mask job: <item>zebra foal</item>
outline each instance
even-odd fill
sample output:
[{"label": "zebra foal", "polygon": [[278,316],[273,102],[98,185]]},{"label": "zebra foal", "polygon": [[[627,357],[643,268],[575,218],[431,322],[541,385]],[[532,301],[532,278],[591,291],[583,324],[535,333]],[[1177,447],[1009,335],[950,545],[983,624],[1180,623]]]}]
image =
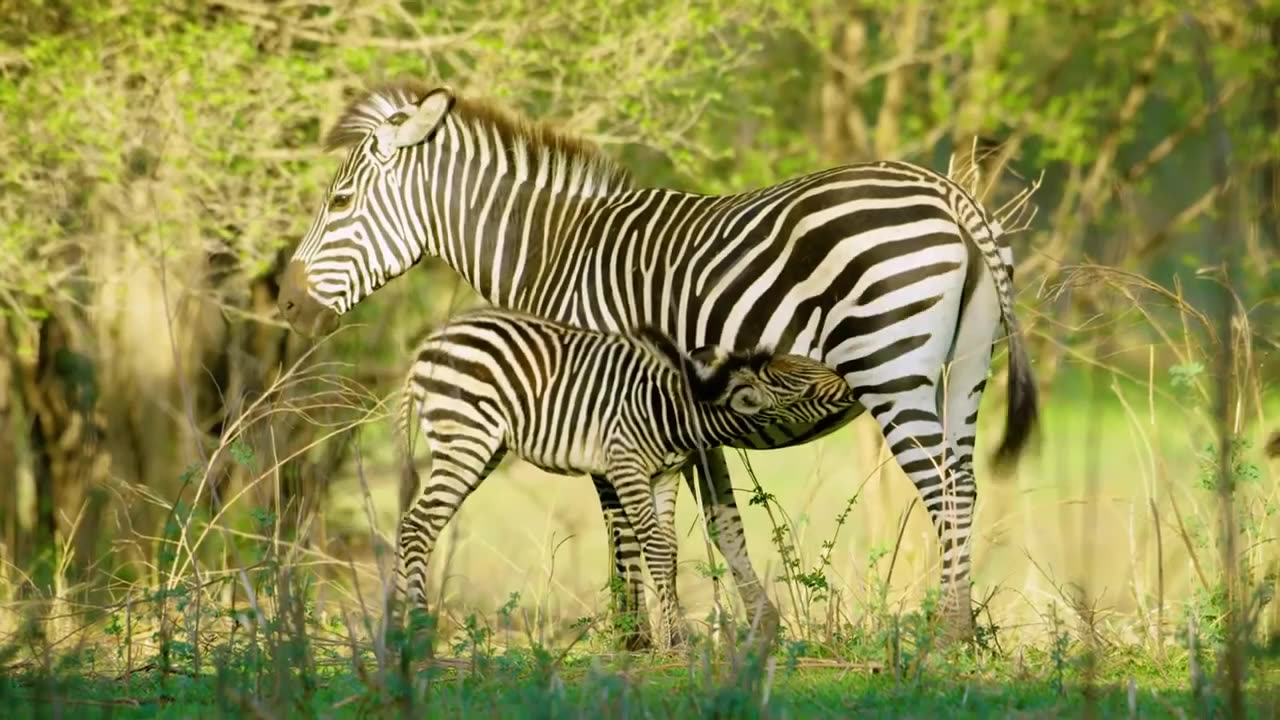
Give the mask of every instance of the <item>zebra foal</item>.
[{"label": "zebra foal", "polygon": [[[508,310],[486,309],[461,315],[427,338],[419,347],[403,388],[397,435],[401,439],[406,477],[417,486],[411,443],[415,416],[431,453],[431,475],[402,516],[398,543],[401,588],[411,604],[424,608],[428,562],[439,535],[467,497],[495,469],[509,450],[533,465],[556,474],[589,474],[597,486],[610,486],[641,547],[618,546],[618,559],[637,578],[642,554],[652,576],[668,641],[679,644],[684,635],[675,587],[676,547],[674,508],[680,470],[697,450],[714,448],[778,422],[812,422],[853,405],[853,393],[842,377],[822,363],[797,355],[777,355],[765,350],[727,351],[711,344],[684,354],[664,332],[645,325],[624,334],[588,330]],[[639,598],[632,597],[639,619],[644,617]]]}]

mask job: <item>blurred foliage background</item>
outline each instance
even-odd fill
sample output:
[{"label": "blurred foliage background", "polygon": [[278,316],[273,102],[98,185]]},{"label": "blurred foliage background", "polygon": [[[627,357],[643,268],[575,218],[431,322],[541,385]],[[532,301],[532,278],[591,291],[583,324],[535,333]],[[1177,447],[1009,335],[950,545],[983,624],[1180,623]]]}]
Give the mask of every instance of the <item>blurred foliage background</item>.
[{"label": "blurred foliage background", "polygon": [[[275,312],[276,279],[337,164],[319,140],[348,100],[376,81],[411,76],[500,101],[589,137],[627,165],[641,182],[712,193],[745,190],[837,164],[883,158],[911,159],[940,169],[979,138],[997,143],[1006,168],[986,202],[997,204],[1042,175],[1036,220],[1014,239],[1019,299],[1046,405],[1041,447],[1010,483],[980,479],[978,585],[1012,590],[992,607],[1032,606],[1077,577],[1149,628],[1156,596],[1193,603],[1208,586],[1212,517],[1202,462],[1212,448],[1209,398],[1213,350],[1229,340],[1205,327],[1218,248],[1240,249],[1237,392],[1243,508],[1256,567],[1275,557],[1277,464],[1262,457],[1258,437],[1275,427],[1280,281],[1280,2],[1201,3],[1193,17],[1207,33],[1218,97],[1205,96],[1192,28],[1178,3],[872,0],[553,0],[228,0],[0,0],[0,428],[0,587],[7,599],[52,595],[84,601],[135,583],[158,584],[177,563],[171,549],[186,522],[222,524],[189,547],[211,568],[226,568],[274,533],[302,533],[319,568],[360,560],[394,532],[395,484],[384,398],[397,389],[411,343],[474,296],[440,263],[424,263],[359,307],[340,334],[317,347],[289,333]],[[785,509],[804,569],[824,557],[838,598],[865,597],[903,523],[907,530],[891,586],[903,597],[931,584],[936,551],[924,513],[909,513],[914,494],[866,420],[807,447],[750,456],[757,477]],[[450,557],[451,600],[493,609],[513,590],[558,619],[586,614],[602,602],[607,561],[596,501],[585,479],[548,478],[512,461],[470,501],[437,558]],[[691,607],[708,601],[698,533],[687,533],[680,592]],[[781,559],[761,510],[747,509],[753,557],[776,576]],[[1003,424],[1001,359],[983,420],[984,444]],[[1216,118],[1229,133],[1229,183],[1210,173]],[[864,478],[880,474],[863,490],[837,543],[838,513]],[[1211,220],[1229,192],[1236,233],[1226,237]],[[741,457],[732,466],[737,485],[750,485]],[[688,496],[681,500],[682,532],[694,516]],[[1086,532],[1084,504],[1103,520]]]}]

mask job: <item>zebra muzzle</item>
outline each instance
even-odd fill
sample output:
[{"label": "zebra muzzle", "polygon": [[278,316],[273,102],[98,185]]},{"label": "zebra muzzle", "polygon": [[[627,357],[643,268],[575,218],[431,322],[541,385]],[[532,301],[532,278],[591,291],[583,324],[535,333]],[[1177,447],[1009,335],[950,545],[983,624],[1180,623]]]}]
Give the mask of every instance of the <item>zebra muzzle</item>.
[{"label": "zebra muzzle", "polygon": [[335,314],[315,299],[309,292],[309,283],[304,263],[294,260],[289,262],[281,278],[277,304],[282,317],[289,324],[293,331],[308,337],[314,337],[330,329],[337,319]]}]

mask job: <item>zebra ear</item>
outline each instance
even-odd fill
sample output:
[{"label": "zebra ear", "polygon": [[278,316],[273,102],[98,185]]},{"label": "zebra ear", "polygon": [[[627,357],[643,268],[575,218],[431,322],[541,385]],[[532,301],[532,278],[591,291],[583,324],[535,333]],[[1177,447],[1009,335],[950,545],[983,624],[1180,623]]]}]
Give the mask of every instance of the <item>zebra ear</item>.
[{"label": "zebra ear", "polygon": [[455,102],[455,97],[449,87],[440,87],[430,92],[408,114],[396,113],[388,121],[397,126],[392,139],[392,144],[397,148],[407,147],[419,144],[430,139],[439,128]]},{"label": "zebra ear", "polygon": [[706,345],[691,351],[688,355],[689,359],[698,378],[705,381],[711,379],[728,358],[730,354],[718,345]]},{"label": "zebra ear", "polygon": [[730,409],[739,414],[749,416],[755,415],[773,406],[773,398],[762,390],[762,382],[756,374],[748,370],[735,372],[729,380],[726,388],[727,396],[727,403]]}]

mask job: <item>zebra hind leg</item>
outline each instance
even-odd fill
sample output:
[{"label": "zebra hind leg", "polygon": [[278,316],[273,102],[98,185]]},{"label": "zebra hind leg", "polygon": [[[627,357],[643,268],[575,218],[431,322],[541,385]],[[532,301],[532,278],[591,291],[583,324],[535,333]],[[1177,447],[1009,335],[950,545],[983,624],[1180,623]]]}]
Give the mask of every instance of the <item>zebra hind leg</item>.
[{"label": "zebra hind leg", "polygon": [[880,425],[895,460],[915,486],[929,515],[940,543],[942,560],[940,612],[945,639],[967,639],[973,636],[973,619],[970,607],[969,547],[976,490],[968,462],[959,462],[955,447],[945,442],[946,432],[938,411],[936,383],[929,384],[897,395],[877,394],[861,398]]},{"label": "zebra hind leg", "polygon": [[942,418],[947,448],[947,463],[941,503],[942,517],[953,521],[948,528],[935,521],[943,540],[943,594],[940,607],[944,638],[953,641],[975,640],[976,630],[971,603],[971,573],[972,525],[977,499],[977,487],[973,466],[979,408],[991,365],[992,343],[1000,326],[994,283],[982,282],[975,287],[973,295],[962,313],[949,363],[942,375]]},{"label": "zebra hind leg", "polygon": [[[653,580],[662,620],[662,639],[683,639],[683,619],[676,591],[674,529],[660,527],[651,479],[641,468],[628,465],[616,465],[610,469],[608,478],[614,487],[627,518],[640,540],[644,558]],[[674,476],[670,476],[670,482],[674,482]]]},{"label": "zebra hind leg", "polygon": [[[428,437],[432,459],[430,476],[413,503],[401,518],[398,545],[399,584],[408,606],[424,612],[428,610],[427,593],[428,565],[439,536],[466,499],[497,466],[507,452],[501,440],[454,427],[442,427],[430,426]],[[454,439],[467,433],[467,442],[442,440],[452,431]],[[477,458],[488,458],[481,463]]]},{"label": "zebra hind leg", "polygon": [[968,641],[974,638],[976,630],[972,607],[971,561],[972,525],[977,497],[977,488],[973,467],[978,409],[985,384],[985,378],[975,381],[959,373],[952,373],[947,384],[944,423],[946,429],[948,466],[943,473],[946,480],[942,494],[941,513],[942,521],[951,520],[950,527],[935,520],[935,527],[943,538],[943,593],[939,609],[943,626],[944,639],[951,641]]},{"label": "zebra hind leg", "polygon": [[642,548],[634,530],[627,518],[614,487],[604,476],[592,476],[592,481],[601,505],[611,547],[612,562],[610,566],[609,588],[614,625],[621,631],[624,647],[631,651],[640,651],[652,648],[652,636],[647,612],[640,564]]}]

